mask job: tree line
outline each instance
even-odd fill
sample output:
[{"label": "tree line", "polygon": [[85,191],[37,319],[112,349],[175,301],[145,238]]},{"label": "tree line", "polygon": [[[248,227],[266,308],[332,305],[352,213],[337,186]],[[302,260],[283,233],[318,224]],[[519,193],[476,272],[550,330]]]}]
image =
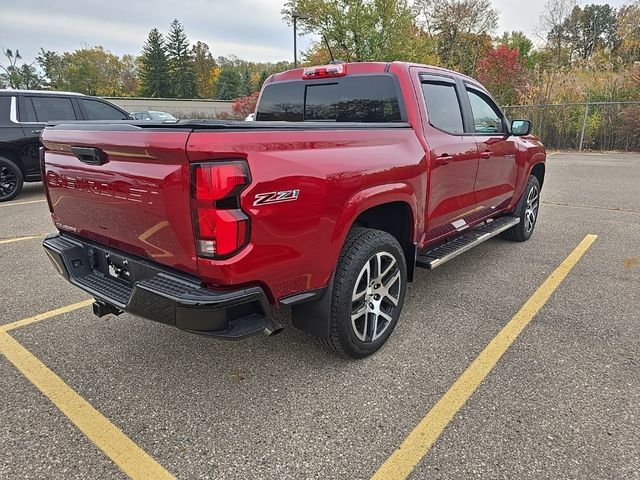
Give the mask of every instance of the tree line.
[{"label": "tree line", "polygon": [[640,94],[640,0],[632,0],[616,10],[609,4],[578,6],[575,0],[548,0],[539,19],[531,19],[532,25],[536,25],[538,46],[522,32],[508,32],[495,36],[500,12],[487,0],[323,0],[287,0],[282,11],[284,21],[290,22],[293,12],[303,12],[307,18],[299,20],[303,33],[313,33],[319,38],[305,53],[305,60],[312,64],[326,63],[332,57],[347,61],[391,61],[399,59],[445,67],[479,79],[502,104],[638,99]]},{"label": "tree line", "polygon": [[139,96],[159,98],[212,98],[230,100],[249,95],[259,90],[268,76],[273,73],[291,68],[292,64],[286,61],[271,63],[246,61],[233,56],[214,57],[208,44],[198,41],[192,45],[183,26],[178,20],[173,20],[166,35],[154,27],[149,33],[139,56],[127,55],[119,56],[110,52],[102,46],[80,48],[72,52],[57,52],[41,48],[33,64],[20,64],[22,58],[18,50],[3,50],[6,66],[0,66],[0,87],[63,90],[101,96]]},{"label": "tree line", "polygon": [[[530,19],[536,26],[538,42],[517,31],[496,35],[499,12],[488,0],[287,0],[282,11],[284,21],[290,22],[293,12],[303,13],[306,18],[298,20],[301,34],[313,34],[317,39],[303,54],[304,65],[323,64],[334,58],[346,61],[385,61],[402,60],[442,66],[479,78],[502,104],[535,104],[636,99],[640,98],[640,0],[631,0],[617,9],[607,4],[578,6],[574,0],[548,0],[539,19]],[[3,50],[5,59],[0,70],[0,84],[17,88],[49,88],[106,96],[141,96],[163,98],[215,98],[228,100],[249,96],[259,90],[269,74],[292,67],[290,62],[266,63],[251,62],[234,57],[214,56],[209,45],[200,41],[191,43],[182,24],[174,19],[165,35],[156,28],[151,30],[138,56],[128,55],[118,56],[99,46],[62,53],[41,49],[34,64],[23,64],[18,50]]]}]

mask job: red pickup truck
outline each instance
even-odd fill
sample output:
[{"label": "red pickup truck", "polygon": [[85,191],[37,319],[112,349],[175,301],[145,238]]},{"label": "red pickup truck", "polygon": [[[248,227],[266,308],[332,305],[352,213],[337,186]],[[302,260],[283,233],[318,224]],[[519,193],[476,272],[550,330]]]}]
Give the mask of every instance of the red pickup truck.
[{"label": "red pickup truck", "polygon": [[48,126],[43,133],[42,165],[51,216],[59,232],[43,241],[47,254],[63,277],[95,297],[94,312],[97,316],[127,312],[197,333],[225,339],[237,339],[261,332],[274,334],[283,328],[272,318],[272,310],[283,305],[291,306],[293,325],[319,338],[326,347],[353,359],[370,355],[385,343],[398,321],[406,290],[417,266],[432,269],[500,232],[509,240],[526,241],[534,231],[545,172],[545,151],[525,120],[508,121],[486,90],[474,79],[436,67],[395,62],[339,64],[292,70],[270,76],[261,91],[254,122],[189,120],[163,123],[126,121],[70,123]]}]

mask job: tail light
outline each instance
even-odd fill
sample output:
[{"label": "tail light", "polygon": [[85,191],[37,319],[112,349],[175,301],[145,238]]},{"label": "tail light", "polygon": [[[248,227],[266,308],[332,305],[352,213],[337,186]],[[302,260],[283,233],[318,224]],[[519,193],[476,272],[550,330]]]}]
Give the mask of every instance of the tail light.
[{"label": "tail light", "polygon": [[240,207],[240,193],[250,182],[248,167],[245,161],[231,161],[227,162],[203,163],[192,165],[192,204],[193,220],[196,239],[196,247],[198,256],[220,259],[229,257],[245,246],[249,240],[249,219]]},{"label": "tail light", "polygon": [[320,66],[308,68],[305,68],[303,74],[303,79],[307,80],[309,79],[337,77],[346,76],[346,64],[329,64],[331,65]]}]

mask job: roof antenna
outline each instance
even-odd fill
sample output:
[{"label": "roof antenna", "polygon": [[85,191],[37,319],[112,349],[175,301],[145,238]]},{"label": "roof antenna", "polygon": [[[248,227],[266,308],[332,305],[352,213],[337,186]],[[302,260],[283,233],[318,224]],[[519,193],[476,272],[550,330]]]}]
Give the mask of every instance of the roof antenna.
[{"label": "roof antenna", "polygon": [[331,49],[329,43],[325,34],[323,32],[322,36],[326,46],[329,52],[331,60],[329,64],[338,64],[345,63],[339,60],[335,60]]}]

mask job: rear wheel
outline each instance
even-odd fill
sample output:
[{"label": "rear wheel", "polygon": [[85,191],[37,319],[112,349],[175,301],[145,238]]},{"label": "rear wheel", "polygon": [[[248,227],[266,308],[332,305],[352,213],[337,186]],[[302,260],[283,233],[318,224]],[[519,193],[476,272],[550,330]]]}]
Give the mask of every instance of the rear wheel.
[{"label": "rear wheel", "polygon": [[23,174],[17,165],[8,159],[0,156],[0,202],[11,200],[16,197],[21,190],[23,185]]},{"label": "rear wheel", "polygon": [[362,228],[353,228],[349,234],[342,251],[336,271],[331,294],[330,329],[330,338],[320,338],[321,343],[329,349],[349,358],[363,358],[375,352],[384,344],[391,334],[397,322],[403,304],[406,288],[406,263],[403,251],[395,238],[386,232],[378,230]]},{"label": "rear wheel", "polygon": [[520,222],[515,226],[504,232],[503,236],[508,240],[522,242],[528,240],[532,235],[537,222],[540,200],[540,185],[538,179],[534,176],[529,176],[527,184],[522,198],[514,214],[520,218]]}]

